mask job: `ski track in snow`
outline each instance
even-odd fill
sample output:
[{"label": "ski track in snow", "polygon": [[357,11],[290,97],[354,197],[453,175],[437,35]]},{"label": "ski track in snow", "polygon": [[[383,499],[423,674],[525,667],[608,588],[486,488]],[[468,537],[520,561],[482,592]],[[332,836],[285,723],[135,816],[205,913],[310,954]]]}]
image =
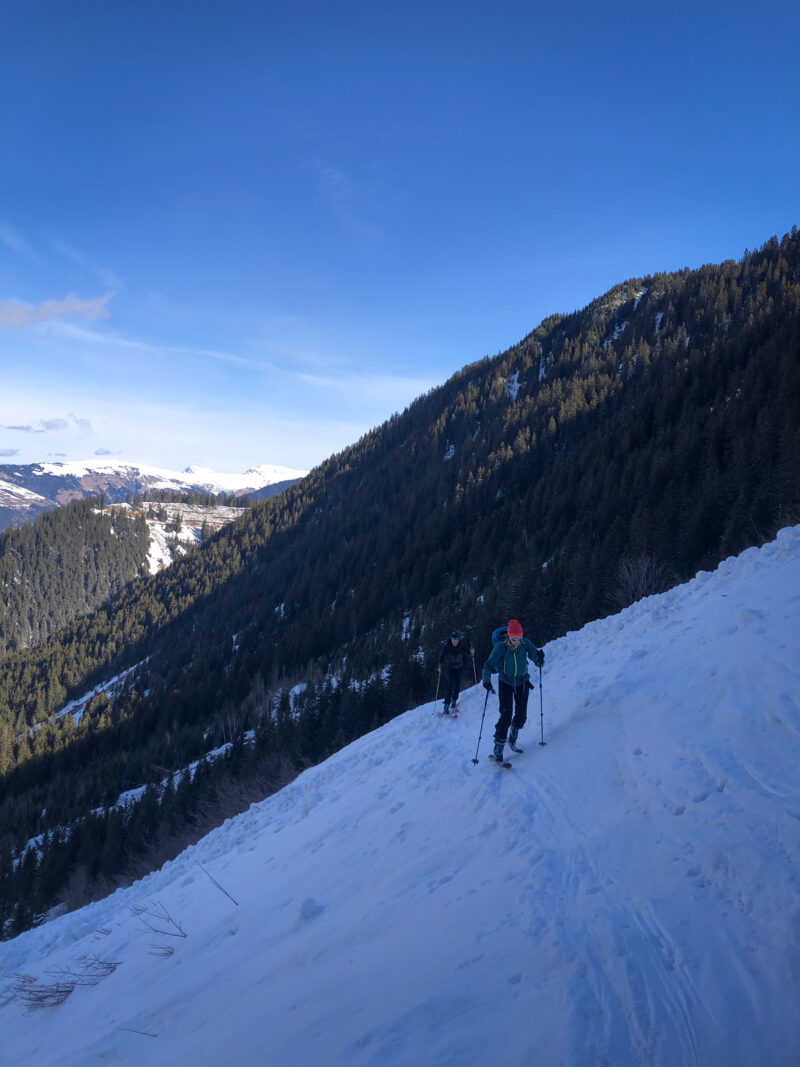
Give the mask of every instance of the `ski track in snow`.
[{"label": "ski track in snow", "polygon": [[[0,1063],[18,1065],[161,1064],[468,1065],[662,1067],[785,1067],[800,1062],[800,783],[800,526],[673,591],[640,603],[548,645],[543,688],[546,747],[540,748],[539,692],[531,692],[523,755],[511,755],[515,770],[503,773],[488,760],[497,704],[490,696],[477,767],[472,764],[485,697],[480,685],[463,692],[458,720],[445,721],[429,703],[365,736],[125,891],[0,945],[0,990],[19,972],[40,977],[91,952],[121,965],[96,988],[79,988],[59,1007],[27,1015],[17,1002],[0,1007]],[[129,906],[157,902],[181,922],[189,936],[174,940],[144,931]],[[210,881],[196,860],[240,902],[237,908]],[[153,944],[175,948],[169,959],[152,954]]]}]

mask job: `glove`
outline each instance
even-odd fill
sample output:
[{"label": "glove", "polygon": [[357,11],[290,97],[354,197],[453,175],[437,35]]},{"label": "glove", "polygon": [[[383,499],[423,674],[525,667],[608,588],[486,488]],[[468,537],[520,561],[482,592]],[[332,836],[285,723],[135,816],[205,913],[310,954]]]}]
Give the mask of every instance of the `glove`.
[{"label": "glove", "polygon": [[529,690],[533,690],[535,688],[533,683],[532,683],[529,678],[527,684]]},{"label": "glove", "polygon": [[536,653],[534,657],[534,662],[537,667],[540,668],[543,666],[545,659],[544,653],[542,649],[537,649]]},{"label": "glove", "polygon": [[494,693],[495,691],[491,682],[492,681],[484,681],[483,684],[484,688],[489,692]]}]

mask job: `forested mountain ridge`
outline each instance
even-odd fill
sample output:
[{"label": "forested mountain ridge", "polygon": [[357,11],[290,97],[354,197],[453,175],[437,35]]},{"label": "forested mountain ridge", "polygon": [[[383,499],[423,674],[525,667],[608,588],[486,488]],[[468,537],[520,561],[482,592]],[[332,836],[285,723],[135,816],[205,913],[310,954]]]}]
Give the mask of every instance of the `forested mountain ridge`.
[{"label": "forested mountain ridge", "polygon": [[100,501],[90,498],[41,515],[33,522],[0,534],[0,653],[33,646],[113,597],[130,581],[143,574],[149,543],[147,527],[142,515],[119,513],[112,516],[102,513]]},{"label": "forested mountain ridge", "polygon": [[[115,597],[128,582],[159,571],[244,512],[245,507],[222,506],[212,494],[186,496],[162,490],[152,494],[160,499],[145,502],[135,495],[132,503],[105,504],[102,497],[73,501],[37,516],[33,521],[0,533],[0,654],[33,647]],[[232,498],[250,507],[250,497]]]},{"label": "forested mountain ridge", "polygon": [[[0,769],[7,789],[0,811],[10,847],[83,816],[80,831],[46,849],[59,876],[32,869],[8,879],[7,900],[25,898],[33,912],[53,901],[69,872],[82,864],[90,880],[116,876],[127,854],[171,825],[194,818],[188,782],[177,813],[171,795],[137,814],[83,817],[132,785],[155,782],[234,736],[227,773],[244,776],[258,759],[287,752],[297,765],[316,760],[430,693],[439,639],[456,624],[468,628],[481,660],[496,621],[515,614],[539,645],[644,593],[661,589],[761,540],[798,516],[800,491],[800,238],[795,230],[735,262],[627,281],[575,314],[552,316],[509,351],[468,366],[280,495],[259,505],[168,571],[124,591],[118,600],[41,647],[3,660],[0,684]],[[80,719],[49,719],[61,702],[138,663],[123,687]],[[300,681],[307,687],[290,701],[288,688]],[[253,746],[242,744],[246,729],[257,730]],[[210,769],[194,790],[208,789]]]}]

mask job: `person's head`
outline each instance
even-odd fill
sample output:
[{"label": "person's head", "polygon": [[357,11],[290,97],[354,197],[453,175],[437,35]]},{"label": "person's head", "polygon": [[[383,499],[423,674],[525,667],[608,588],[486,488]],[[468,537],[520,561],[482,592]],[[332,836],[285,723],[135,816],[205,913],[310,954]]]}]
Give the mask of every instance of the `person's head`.
[{"label": "person's head", "polygon": [[511,619],[508,624],[507,631],[508,640],[513,644],[517,644],[522,640],[523,634],[523,630],[521,625],[516,619]]},{"label": "person's head", "polygon": [[460,639],[460,634],[457,632],[453,632],[450,636],[450,640],[454,645],[457,644]]}]

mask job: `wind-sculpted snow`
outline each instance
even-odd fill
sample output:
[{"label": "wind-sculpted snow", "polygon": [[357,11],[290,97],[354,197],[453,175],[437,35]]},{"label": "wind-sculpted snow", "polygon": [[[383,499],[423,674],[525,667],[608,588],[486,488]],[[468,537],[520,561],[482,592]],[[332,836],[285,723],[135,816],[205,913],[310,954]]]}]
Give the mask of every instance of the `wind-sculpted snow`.
[{"label": "wind-sculpted snow", "polygon": [[15,972],[45,986],[89,956],[119,965],[96,986],[80,985],[58,1006],[28,1014],[18,997],[0,1008],[0,1062],[17,1065],[146,1064],[479,1065],[695,1067],[785,1067],[800,1062],[800,539],[797,527],[669,593],[649,599],[548,646],[543,689],[545,748],[540,747],[539,689],[531,694],[530,721],[519,737],[526,750],[505,773],[488,761],[497,698],[490,696],[478,766],[472,765],[485,695],[481,688],[463,693],[461,718],[448,722],[426,704],[361,739],[208,837],[132,888],[0,946],[1,985],[13,988]]}]

